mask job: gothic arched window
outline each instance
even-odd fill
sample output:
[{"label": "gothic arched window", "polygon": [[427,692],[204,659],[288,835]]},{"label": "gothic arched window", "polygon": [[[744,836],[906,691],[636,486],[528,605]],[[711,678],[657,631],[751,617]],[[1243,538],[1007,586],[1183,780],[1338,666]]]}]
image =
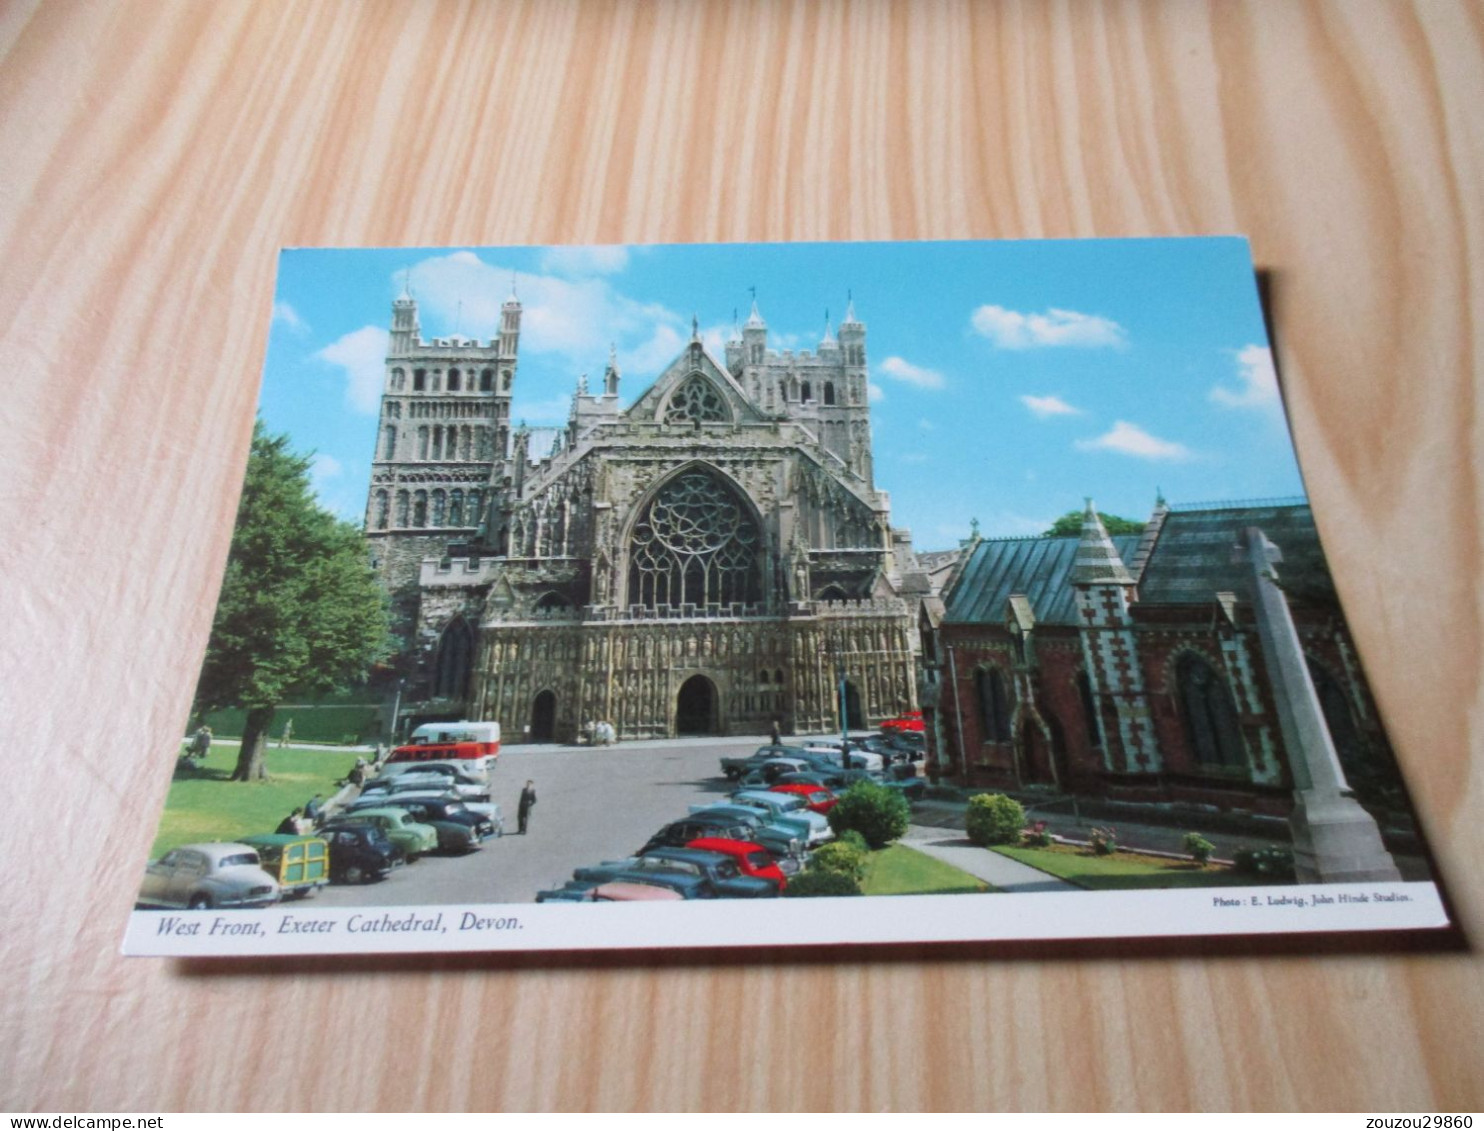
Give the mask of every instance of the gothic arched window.
[{"label": "gothic arched window", "polygon": [[435,489],[432,493],[432,516],[431,526],[442,527],[445,523],[447,495],[443,489]]},{"label": "gothic arched window", "polygon": [[1225,682],[1209,662],[1198,656],[1188,653],[1181,657],[1176,666],[1177,694],[1192,758],[1201,768],[1228,771],[1246,770],[1247,762],[1234,702]]},{"label": "gothic arched window", "polygon": [[811,384],[809,381],[805,380],[800,384],[800,398],[801,402],[809,402],[813,400]]},{"label": "gothic arched window", "polygon": [[451,368],[448,373],[446,388],[448,392],[456,392],[461,390],[461,377],[460,370],[456,368]]},{"label": "gothic arched window", "polygon": [[418,448],[418,458],[422,460],[428,459],[429,455],[429,429],[427,425],[418,426],[417,434]]},{"label": "gothic arched window", "polygon": [[420,528],[427,526],[428,495],[425,490],[417,490],[413,497],[413,503],[412,526]]},{"label": "gothic arched window", "polygon": [[458,527],[464,525],[464,495],[462,489],[455,489],[451,492],[448,515],[448,522],[450,526]]},{"label": "gothic arched window", "polygon": [[435,662],[434,685],[434,696],[441,698],[462,698],[466,697],[474,652],[474,634],[467,621],[458,616],[445,629],[440,638]]},{"label": "gothic arched window", "polygon": [[1004,678],[999,668],[981,669],[975,672],[975,687],[979,705],[982,730],[982,742],[1005,742],[1010,740],[1010,720]]},{"label": "gothic arched window", "polygon": [[481,392],[488,392],[492,391],[493,385],[493,371],[489,369],[483,369],[480,375],[479,388]]},{"label": "gothic arched window", "polygon": [[400,368],[393,368],[391,375],[391,387],[393,391],[400,392],[404,390],[405,386],[405,371]]},{"label": "gothic arched window", "polygon": [[396,498],[395,523],[397,527],[403,528],[407,527],[409,519],[409,493],[405,490],[398,490]]},{"label": "gothic arched window", "polygon": [[699,470],[683,474],[665,484],[643,508],[631,536],[628,603],[652,608],[759,602],[759,532],[746,506],[730,488],[709,472]]},{"label": "gothic arched window", "polygon": [[713,383],[698,375],[694,375],[681,384],[671,396],[664,418],[665,424],[715,422],[727,422],[730,417],[725,401]]},{"label": "gothic arched window", "polygon": [[477,526],[481,520],[480,506],[481,502],[481,493],[477,490],[472,490],[468,493],[465,514],[465,524],[471,526]]},{"label": "gothic arched window", "polygon": [[427,386],[426,383],[427,374],[425,369],[418,368],[414,371],[413,380],[413,390],[418,392],[425,391]]},{"label": "gothic arched window", "polygon": [[836,396],[834,383],[830,381],[826,381],[823,388],[823,403],[827,406],[834,406],[836,403]]},{"label": "gothic arched window", "polygon": [[1085,671],[1079,671],[1076,678],[1078,694],[1090,745],[1099,748],[1102,744],[1101,728],[1098,712],[1089,677]]},{"label": "gothic arched window", "polygon": [[395,425],[387,425],[384,430],[384,451],[383,458],[389,460],[395,458],[396,438],[397,429]]},{"label": "gothic arched window", "polygon": [[390,499],[387,491],[383,489],[377,491],[375,496],[374,527],[378,529],[384,529],[387,525],[390,507]]}]

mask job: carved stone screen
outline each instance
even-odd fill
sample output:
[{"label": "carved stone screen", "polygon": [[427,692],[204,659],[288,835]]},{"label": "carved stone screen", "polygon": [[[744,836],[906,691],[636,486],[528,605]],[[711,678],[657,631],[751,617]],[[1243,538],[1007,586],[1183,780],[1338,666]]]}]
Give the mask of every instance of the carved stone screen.
[{"label": "carved stone screen", "polygon": [[721,395],[712,383],[699,376],[693,376],[681,385],[672,396],[665,414],[665,424],[687,423],[724,422],[731,418]]}]

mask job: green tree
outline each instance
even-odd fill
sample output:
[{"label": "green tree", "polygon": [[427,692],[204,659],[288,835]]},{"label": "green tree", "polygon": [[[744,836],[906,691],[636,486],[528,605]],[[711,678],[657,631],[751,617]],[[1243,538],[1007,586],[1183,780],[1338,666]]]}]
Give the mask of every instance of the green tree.
[{"label": "green tree", "polygon": [[310,459],[291,452],[287,436],[269,436],[260,420],[256,424],[225,577],[195,700],[198,714],[230,706],[246,710],[241,749],[232,781],[265,779],[264,742],[277,705],[288,694],[321,695],[364,677],[372,664],[387,654],[389,644],[384,595],[370,567],[360,529],[329,514],[315,500],[309,478]]},{"label": "green tree", "polygon": [[[1085,513],[1079,509],[1068,512],[1056,520],[1043,536],[1071,536],[1080,535]],[[1100,517],[1108,534],[1114,536],[1143,533],[1145,523],[1109,514],[1101,514]]]},{"label": "green tree", "polygon": [[910,806],[901,792],[869,781],[861,781],[849,787],[828,814],[829,825],[839,837],[851,830],[858,832],[871,849],[880,849],[906,833],[910,819]]}]

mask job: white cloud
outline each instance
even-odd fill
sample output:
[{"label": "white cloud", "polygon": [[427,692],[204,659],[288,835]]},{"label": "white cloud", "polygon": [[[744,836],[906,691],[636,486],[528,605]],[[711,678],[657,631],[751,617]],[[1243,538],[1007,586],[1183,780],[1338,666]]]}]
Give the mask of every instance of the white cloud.
[{"label": "white cloud", "polygon": [[1101,316],[1054,308],[1038,313],[1017,312],[995,305],[984,305],[972,312],[971,323],[973,329],[1001,349],[1026,349],[1046,347],[1121,348],[1127,344],[1127,333],[1115,322]]},{"label": "white cloud", "polygon": [[873,404],[880,403],[886,399],[885,391],[877,384],[873,382],[868,382],[868,401]]},{"label": "white cloud", "polygon": [[[516,401],[512,403],[511,419],[518,424],[523,422],[529,425],[544,425],[565,424],[569,419],[571,407],[571,394],[560,395],[537,401]],[[601,382],[594,382],[590,375],[590,388],[596,388]]]},{"label": "white cloud", "polygon": [[878,367],[879,372],[896,380],[924,389],[943,389],[946,383],[943,375],[933,370],[914,365],[897,356],[891,356],[882,361]]},{"label": "white cloud", "polygon": [[1191,458],[1192,453],[1185,445],[1155,437],[1138,426],[1125,421],[1116,421],[1113,427],[1102,436],[1091,440],[1078,440],[1075,445],[1081,451],[1108,451],[1149,460],[1181,461]]},{"label": "white cloud", "polygon": [[1251,344],[1236,353],[1239,387],[1234,390],[1226,386],[1215,386],[1210,393],[1210,400],[1225,407],[1240,408],[1276,408],[1281,404],[1276,373],[1270,348]]},{"label": "white cloud", "polygon": [[309,327],[292,305],[285,301],[275,301],[272,312],[272,322],[281,323],[288,327],[294,334],[302,334],[307,332]]},{"label": "white cloud", "polygon": [[341,368],[347,380],[346,403],[355,411],[366,414],[378,413],[384,380],[388,333],[385,328],[368,325],[344,335],[315,354],[316,358]]},{"label": "white cloud", "polygon": [[1029,395],[1022,395],[1019,399],[1024,406],[1037,417],[1043,419],[1060,415],[1082,415],[1084,411],[1069,404],[1055,395],[1040,397]]},{"label": "white cloud", "polygon": [[[522,307],[521,352],[559,354],[575,371],[600,369],[613,342],[618,344],[622,368],[630,360],[641,373],[653,367],[638,365],[653,355],[643,347],[666,326],[682,343],[689,335],[690,321],[660,304],[638,302],[618,292],[603,278],[567,279],[552,275],[520,273],[513,278]],[[424,327],[443,325],[451,330],[457,318],[459,332],[489,339],[498,334],[501,307],[511,291],[512,277],[510,270],[486,262],[472,252],[461,251],[424,260],[412,268],[412,281]]]},{"label": "white cloud", "polygon": [[594,245],[588,246],[554,247],[545,251],[541,258],[541,266],[544,271],[570,278],[620,273],[628,267],[628,249],[620,245]]}]

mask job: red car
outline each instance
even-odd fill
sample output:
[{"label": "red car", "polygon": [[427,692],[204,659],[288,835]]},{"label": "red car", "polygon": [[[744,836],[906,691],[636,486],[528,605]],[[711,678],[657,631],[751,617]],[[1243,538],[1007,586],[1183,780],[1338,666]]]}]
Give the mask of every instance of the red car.
[{"label": "red car", "polygon": [[768,791],[787,793],[802,797],[805,801],[808,809],[819,814],[826,814],[838,803],[839,797],[825,786],[800,783],[783,783],[770,786]]},{"label": "red car", "polygon": [[768,851],[757,844],[745,841],[711,837],[704,837],[688,841],[686,847],[725,855],[735,860],[741,872],[745,875],[767,880],[776,884],[780,893],[787,887],[787,878]]},{"label": "red car", "polygon": [[925,732],[925,727],[922,710],[906,712],[903,716],[885,720],[880,725],[880,730],[884,732],[905,731],[921,733]]}]

